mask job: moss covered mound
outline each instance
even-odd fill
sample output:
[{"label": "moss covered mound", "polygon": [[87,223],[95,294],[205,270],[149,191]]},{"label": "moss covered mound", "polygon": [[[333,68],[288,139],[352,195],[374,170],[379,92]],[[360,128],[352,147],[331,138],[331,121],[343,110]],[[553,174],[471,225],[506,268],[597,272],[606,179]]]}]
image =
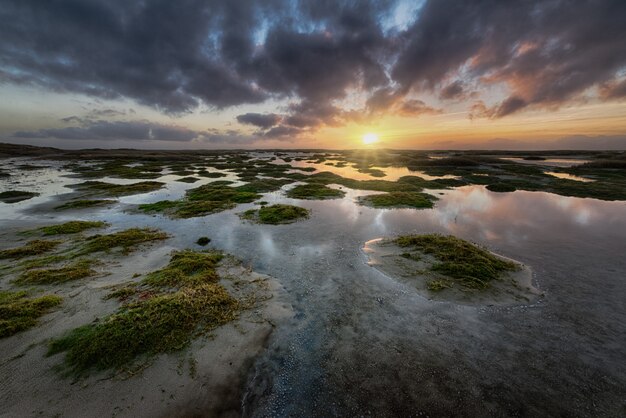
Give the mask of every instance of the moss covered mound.
[{"label": "moss covered mound", "polygon": [[287,196],[291,198],[303,199],[307,199],[311,200],[316,199],[325,199],[340,198],[345,195],[345,191],[330,188],[325,185],[316,183],[312,183],[310,184],[298,185],[287,192]]},{"label": "moss covered mound", "polygon": [[33,298],[29,298],[27,292],[23,291],[17,292],[0,291],[0,339],[37,325],[37,319],[46,313],[52,308],[60,304],[63,298],[53,295],[49,295]]},{"label": "moss covered mound", "polygon": [[418,192],[391,192],[389,193],[372,195],[359,198],[359,203],[363,205],[370,206],[376,208],[389,208],[408,207],[421,209],[433,207],[433,201],[437,199],[434,196]]},{"label": "moss covered mound", "polygon": [[36,284],[57,284],[81,279],[95,275],[96,271],[91,268],[93,262],[90,260],[79,260],[62,267],[54,268],[29,270],[22,273],[18,279],[14,282],[21,285]]},{"label": "moss covered mound", "polygon": [[22,201],[27,200],[40,194],[34,192],[20,191],[6,191],[0,193],[0,202],[9,203],[16,203]]},{"label": "moss covered mound", "polygon": [[72,186],[82,192],[92,194],[107,196],[115,196],[113,197],[137,194],[146,193],[160,189],[165,185],[164,183],[155,181],[147,181],[128,184],[116,184],[97,181],[88,181]]},{"label": "moss covered mound", "polygon": [[[51,342],[49,354],[65,352],[65,364],[76,373],[83,373],[91,369],[121,368],[135,361],[140,357],[176,351],[185,347],[197,336],[237,318],[241,306],[218,281],[219,277],[215,269],[222,254],[188,251],[174,252],[168,266],[152,273],[139,285],[145,287],[141,298],[136,298],[120,308],[117,312],[97,322],[80,327]],[[137,292],[126,286],[123,293],[126,298],[134,297]]]},{"label": "moss covered mound", "polygon": [[242,218],[265,224],[283,224],[290,223],[309,217],[309,212],[307,209],[300,207],[291,205],[279,204],[268,206],[264,206],[259,209],[252,209],[247,211],[240,215]]},{"label": "moss covered mound", "polygon": [[152,286],[167,286],[171,287],[175,286],[186,285],[185,286],[216,282],[219,278],[215,270],[216,266],[223,257],[221,253],[217,252],[197,252],[190,250],[185,250],[173,253],[170,263],[164,268],[151,273],[147,275],[144,282]]},{"label": "moss covered mound", "polygon": [[167,234],[156,229],[146,228],[131,228],[119,232],[103,235],[95,235],[87,238],[84,247],[80,253],[85,254],[102,251],[109,251],[115,249],[121,249],[123,253],[130,253],[137,245],[153,241],[163,240],[168,238]]},{"label": "moss covered mound", "polygon": [[513,271],[517,269],[517,264],[504,260],[477,246],[459,238],[434,234],[426,235],[411,235],[398,237],[394,241],[398,246],[419,251],[419,252],[433,256],[437,262],[432,266],[431,270],[442,274],[454,280],[466,288],[477,289],[483,289],[489,287],[491,281],[498,279],[501,273],[508,271]]},{"label": "moss covered mound", "polygon": [[[148,204],[139,205],[138,209],[145,212],[162,212],[174,218],[188,218],[202,216],[230,209],[241,203],[248,203],[252,202],[260,197],[257,191],[261,186],[247,185],[235,188],[230,186],[231,182],[225,181],[218,181],[195,188],[186,191],[186,195],[184,199],[173,201],[166,200]],[[264,183],[264,187],[268,187]]]},{"label": "moss covered mound", "polygon": [[81,199],[77,200],[73,200],[60,205],[53,209],[58,210],[81,209],[101,206],[105,206],[111,204],[117,203],[117,200],[103,199]]},{"label": "moss covered mound", "polygon": [[50,235],[73,234],[82,232],[89,229],[101,228],[109,225],[105,222],[99,221],[70,221],[62,224],[54,225],[43,227],[39,229],[44,235]]},{"label": "moss covered mound", "polygon": [[14,259],[37,255],[50,251],[58,246],[62,242],[55,240],[33,240],[20,247],[13,248],[0,251],[0,259],[5,259],[10,258]]}]

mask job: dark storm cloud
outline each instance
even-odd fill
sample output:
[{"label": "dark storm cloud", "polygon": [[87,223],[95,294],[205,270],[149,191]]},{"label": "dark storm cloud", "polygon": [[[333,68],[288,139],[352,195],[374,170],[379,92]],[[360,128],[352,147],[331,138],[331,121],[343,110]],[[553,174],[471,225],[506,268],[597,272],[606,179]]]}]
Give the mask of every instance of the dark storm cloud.
[{"label": "dark storm cloud", "polygon": [[461,99],[466,96],[466,92],[462,82],[458,80],[453,82],[442,89],[439,96],[441,99],[448,100]]},{"label": "dark storm cloud", "polygon": [[239,123],[252,125],[260,128],[267,129],[272,127],[276,125],[280,122],[281,118],[278,114],[274,114],[247,113],[237,116],[236,118]]},{"label": "dark storm cloud", "polygon": [[111,122],[103,120],[95,121],[82,121],[81,126],[75,126],[52,129],[43,129],[35,131],[24,131],[16,132],[13,136],[17,138],[45,138],[64,139],[87,140],[137,140],[141,141],[146,140],[169,141],[190,141],[202,137],[204,133],[177,126],[152,123],[144,121],[121,121]]},{"label": "dark storm cloud", "polygon": [[[529,107],[556,107],[579,99],[595,87],[599,100],[613,100],[625,97],[626,41],[626,2],[622,0],[469,1],[445,0],[427,1],[406,30],[388,30],[383,23],[389,20],[397,1],[265,0],[201,0],[132,2],[124,0],[4,0],[0,12],[0,82],[33,85],[55,91],[74,92],[105,98],[128,98],[168,113],[182,113],[203,105],[216,108],[263,102],[269,99],[288,99],[293,101],[284,114],[266,119],[244,114],[237,120],[262,128],[262,137],[278,133],[295,134],[324,126],[336,126],[374,114],[414,115],[436,111],[418,100],[420,93],[427,92],[446,100],[468,100],[467,85],[473,89],[501,83],[507,86],[507,96],[498,103],[474,105],[474,115],[494,118],[506,116]],[[364,109],[347,111],[338,104],[353,90],[370,98]],[[119,116],[102,114],[93,119]]]},{"label": "dark storm cloud", "polygon": [[[581,1],[548,0],[539,2],[489,1],[460,2],[453,0],[428,1],[418,19],[403,35],[405,39],[404,47],[392,72],[394,78],[405,88],[437,89],[449,78],[463,71],[486,84],[502,82],[510,88],[510,96],[501,103],[492,106],[485,114],[494,117],[502,117],[530,106],[557,107],[608,81],[617,86],[624,81],[623,70],[626,66],[626,4],[623,0]],[[612,98],[610,94],[600,98]]]}]

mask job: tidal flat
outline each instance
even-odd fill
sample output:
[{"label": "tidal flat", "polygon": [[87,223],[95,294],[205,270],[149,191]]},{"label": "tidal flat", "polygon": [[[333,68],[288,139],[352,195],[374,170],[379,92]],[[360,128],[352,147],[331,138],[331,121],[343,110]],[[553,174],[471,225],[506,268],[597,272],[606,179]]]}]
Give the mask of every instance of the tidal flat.
[{"label": "tidal flat", "polygon": [[84,416],[84,410],[93,415],[122,417],[165,416],[623,416],[625,409],[626,359],[626,259],[626,153],[614,152],[441,152],[374,150],[362,151],[163,151],[42,149],[39,153],[1,144],[0,192],[9,198],[0,201],[0,369],[0,416]]}]

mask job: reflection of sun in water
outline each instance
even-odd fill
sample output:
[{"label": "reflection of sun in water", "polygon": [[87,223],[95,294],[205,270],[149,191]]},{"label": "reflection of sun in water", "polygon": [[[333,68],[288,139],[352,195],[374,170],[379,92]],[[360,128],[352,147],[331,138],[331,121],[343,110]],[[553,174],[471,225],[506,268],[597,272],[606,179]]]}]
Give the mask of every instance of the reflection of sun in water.
[{"label": "reflection of sun in water", "polygon": [[363,136],[362,140],[365,145],[370,145],[375,143],[379,141],[378,135],[374,133],[368,133]]}]

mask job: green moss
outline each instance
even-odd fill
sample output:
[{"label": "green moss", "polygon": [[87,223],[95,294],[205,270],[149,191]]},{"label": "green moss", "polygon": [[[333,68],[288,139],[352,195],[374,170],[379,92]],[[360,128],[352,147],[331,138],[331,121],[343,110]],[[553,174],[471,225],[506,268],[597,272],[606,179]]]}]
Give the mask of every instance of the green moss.
[{"label": "green moss", "polygon": [[234,207],[239,203],[249,203],[259,198],[261,196],[255,192],[239,188],[233,188],[228,185],[232,182],[223,181],[217,181],[193,189],[187,190],[185,199],[174,201],[162,201],[150,204],[139,205],[138,209],[147,212],[165,212],[166,214],[176,218],[188,218],[207,215],[229,209]]},{"label": "green moss", "polygon": [[183,177],[176,180],[177,181],[187,183],[193,183],[199,181],[200,179],[196,177]]},{"label": "green moss", "polygon": [[48,295],[35,298],[31,298],[27,297],[27,293],[23,291],[17,292],[0,291],[0,339],[35,326],[38,318],[42,316],[52,308],[60,304],[63,299],[54,295]]},{"label": "green moss", "polygon": [[121,196],[145,193],[157,190],[163,187],[164,183],[161,182],[151,181],[140,182],[122,185],[123,184],[117,184],[95,181],[88,181],[72,186],[81,191],[89,193],[110,196]]},{"label": "green moss", "polygon": [[276,204],[269,206],[264,206],[259,209],[252,209],[247,211],[240,215],[243,218],[265,224],[280,224],[291,223],[309,216],[309,212],[307,209],[296,206],[281,204]]},{"label": "green moss", "polygon": [[432,208],[435,197],[424,193],[416,192],[389,192],[391,193],[380,194],[361,197],[358,203],[377,208],[410,207],[420,209],[425,208]]},{"label": "green moss", "polygon": [[322,184],[312,184],[297,185],[286,193],[288,197],[292,198],[313,200],[311,199],[324,199],[341,198],[346,194],[341,190],[333,189]]},{"label": "green moss", "polygon": [[497,280],[503,272],[516,270],[517,266],[513,263],[497,257],[489,252],[461,239],[451,236],[444,236],[436,234],[429,234],[425,235],[412,235],[399,237],[393,241],[401,247],[411,247],[434,257],[438,262],[431,267],[431,270],[440,273],[453,279],[464,287],[472,289],[481,289],[488,288],[492,280]]},{"label": "green moss", "polygon": [[265,193],[275,191],[280,189],[284,185],[292,183],[292,180],[282,179],[264,179],[260,180],[257,180],[241,186],[240,186],[235,189],[241,192],[258,193]]},{"label": "green moss", "polygon": [[94,166],[86,166],[82,167],[78,166],[71,167],[73,171],[79,173],[81,177],[86,178],[114,177],[128,179],[153,179],[161,176],[162,167],[159,163],[150,162],[135,166],[126,165],[136,162],[128,159],[115,159],[117,160],[104,162]]},{"label": "green moss", "polygon": [[368,174],[373,177],[385,177],[386,173],[382,170],[374,168],[372,168],[368,166],[358,166],[358,165],[353,168],[356,168],[358,172],[366,174]]},{"label": "green moss", "polygon": [[91,267],[94,261],[90,260],[78,260],[68,265],[58,268],[54,268],[33,270],[29,270],[21,274],[19,278],[15,282],[20,285],[35,284],[55,284],[82,279],[95,275],[97,273]]},{"label": "green moss", "polygon": [[61,224],[43,227],[39,229],[44,235],[51,235],[70,234],[79,233],[84,231],[88,229],[101,228],[109,225],[105,222],[99,221],[70,221],[65,223]]},{"label": "green moss", "polygon": [[75,200],[67,202],[54,208],[56,210],[79,209],[88,208],[107,205],[117,203],[117,200],[101,199],[90,200],[86,199],[80,200]]},{"label": "green moss", "polygon": [[[222,255],[215,253],[195,253],[191,251],[174,252],[169,266],[148,275],[143,284],[152,289],[148,297],[129,303],[121,307],[118,312],[94,323],[77,328],[52,342],[49,348],[49,355],[65,352],[65,364],[76,373],[84,373],[91,369],[122,368],[141,357],[176,351],[185,347],[197,336],[236,318],[242,306],[217,282],[218,278],[215,268]],[[135,293],[124,289],[123,294],[129,297]]]},{"label": "green moss", "polygon": [[489,184],[485,187],[489,190],[493,192],[512,192],[516,190],[516,187],[510,184],[504,183],[492,183],[494,184]]},{"label": "green moss", "polygon": [[208,178],[218,178],[225,177],[227,174],[220,172],[213,172],[203,171],[199,171],[197,174],[200,176]]},{"label": "green moss", "polygon": [[179,251],[174,252],[168,265],[164,268],[148,274],[143,282],[154,287],[159,287],[190,286],[216,282],[220,279],[215,270],[217,264],[222,260],[223,256],[220,252],[197,252],[190,250]]},{"label": "green moss", "polygon": [[113,299],[117,299],[121,301],[124,301],[137,294],[138,290],[137,286],[130,285],[126,285],[115,290],[107,294],[104,298],[106,300]]},{"label": "green moss", "polygon": [[434,292],[442,291],[443,290],[452,287],[452,285],[450,281],[445,279],[434,279],[427,282],[427,289]]},{"label": "green moss", "polygon": [[37,255],[50,251],[58,246],[62,241],[50,240],[32,240],[27,243],[23,246],[15,248],[8,249],[0,251],[0,259],[13,258],[21,258],[30,256]]},{"label": "green moss", "polygon": [[140,244],[148,242],[167,239],[169,235],[156,229],[144,228],[133,228],[129,229],[105,235],[96,235],[88,237],[85,242],[82,250],[78,254],[85,254],[102,251],[109,251],[115,249],[121,249],[123,253],[130,253],[134,248]]},{"label": "green moss", "polygon": [[23,191],[18,191],[12,190],[14,191],[10,191],[0,192],[0,201],[6,203],[16,203],[21,201],[26,200],[39,195],[39,193]]}]

